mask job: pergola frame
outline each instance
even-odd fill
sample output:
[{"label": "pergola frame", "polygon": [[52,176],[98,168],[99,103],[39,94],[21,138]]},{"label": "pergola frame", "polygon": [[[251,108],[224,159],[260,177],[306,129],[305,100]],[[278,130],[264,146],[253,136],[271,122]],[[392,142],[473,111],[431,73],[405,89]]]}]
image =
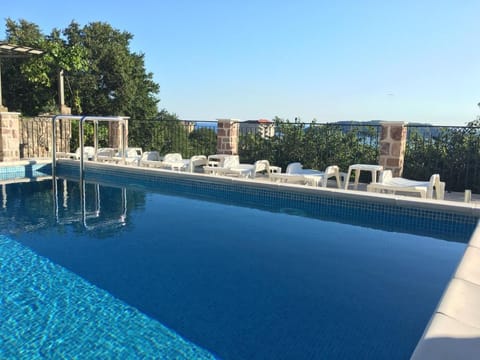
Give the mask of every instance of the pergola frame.
[{"label": "pergola frame", "polygon": [[0,41],[0,111],[9,111],[3,105],[2,87],[1,76],[1,58],[25,58],[29,57],[33,55],[40,55],[44,53],[44,51],[24,46],[21,46]]}]

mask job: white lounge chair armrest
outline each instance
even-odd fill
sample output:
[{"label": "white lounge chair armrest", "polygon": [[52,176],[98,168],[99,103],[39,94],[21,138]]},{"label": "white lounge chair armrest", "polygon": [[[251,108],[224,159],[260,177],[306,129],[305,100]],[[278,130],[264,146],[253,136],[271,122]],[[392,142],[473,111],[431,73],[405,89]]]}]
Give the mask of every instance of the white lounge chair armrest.
[{"label": "white lounge chair armrest", "polygon": [[190,158],[188,166],[189,172],[194,172],[195,168],[198,166],[207,165],[208,163],[207,157],[204,155],[195,155]]},{"label": "white lounge chair armrest", "polygon": [[381,183],[387,182],[393,178],[393,174],[391,170],[384,170],[380,172],[380,174],[378,182]]},{"label": "white lounge chair armrest", "polygon": [[330,165],[332,166],[328,166],[325,170],[325,175],[328,177],[336,176],[338,173],[338,175],[340,174],[339,167],[335,165]]},{"label": "white lounge chair armrest", "polygon": [[287,165],[286,172],[288,174],[295,174],[301,172],[302,168],[303,170],[303,165],[299,162],[295,162]]}]

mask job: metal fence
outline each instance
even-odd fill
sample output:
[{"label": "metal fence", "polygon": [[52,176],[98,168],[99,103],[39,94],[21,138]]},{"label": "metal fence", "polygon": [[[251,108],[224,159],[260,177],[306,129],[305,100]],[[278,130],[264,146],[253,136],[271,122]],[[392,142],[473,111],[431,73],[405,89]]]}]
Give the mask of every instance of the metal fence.
[{"label": "metal fence", "polygon": [[169,120],[157,121],[129,120],[129,128],[128,132],[129,146],[133,146],[140,147],[145,150],[157,150],[160,154],[173,153],[181,153],[184,158],[188,158],[192,156],[201,154],[206,155],[217,153],[217,136],[216,134],[217,122],[201,121],[175,121]]},{"label": "metal fence", "polygon": [[[271,163],[284,169],[288,163],[297,161],[309,168],[323,169],[332,164],[338,165],[342,171],[346,171],[349,165],[356,163],[378,164],[381,125],[345,124],[289,123],[290,122],[260,123],[249,123],[239,123],[239,138],[238,147],[241,162],[250,163],[260,159],[268,159]],[[448,127],[407,125],[407,140],[403,176],[410,179],[426,180],[434,173],[439,173],[442,180],[446,182],[448,191],[463,191],[470,188],[474,193],[480,193],[480,127]],[[129,123],[129,146],[142,147],[145,151],[155,150],[161,153],[178,152],[185,158],[201,154],[208,155],[217,153],[217,121],[164,120],[160,121],[132,120]],[[23,125],[23,157],[42,156],[48,151],[47,144],[50,136],[47,129],[38,121]],[[99,128],[99,146],[108,146],[108,129]],[[78,148],[78,132],[72,122],[70,149]],[[93,141],[93,133],[86,129],[86,144]],[[65,142],[68,133],[60,140]],[[63,143],[62,148],[68,147]]]},{"label": "metal fence", "polygon": [[[260,159],[268,159],[271,163],[284,168],[291,162],[300,162],[307,168],[312,168],[324,170],[327,166],[335,164],[345,171],[347,170],[349,165],[355,163],[378,164],[380,126],[372,126],[352,124],[329,124],[280,122],[272,125],[260,125],[257,132],[253,132],[250,127],[244,132],[240,126],[239,153],[242,161],[251,162]],[[273,126],[272,130],[267,130],[266,126]]]},{"label": "metal fence", "polygon": [[427,179],[434,173],[440,174],[441,180],[446,182],[447,191],[462,191],[469,189],[476,193],[480,193],[480,127],[464,127],[417,126],[411,125],[408,127],[404,169],[403,177],[422,180]]},{"label": "metal fence", "polygon": [[[380,126],[348,125],[305,123],[278,123],[256,124],[239,122],[239,131],[238,148],[241,162],[250,163],[260,159],[266,159],[276,166],[280,166],[285,169],[288,163],[295,161],[301,162],[305,167],[321,169],[325,169],[328,165],[336,164],[346,170],[351,163],[378,163]],[[155,150],[163,154],[171,152],[180,152],[184,158],[200,154],[208,155],[217,153],[217,122],[183,120],[179,121],[166,120],[162,121],[150,121],[134,120],[129,122],[129,145],[143,148],[145,150]]]},{"label": "metal fence", "polygon": [[[161,155],[172,152],[179,153],[185,158],[200,154],[215,154],[217,144],[216,129],[217,121],[207,121],[197,122],[193,121],[153,120],[130,120],[128,128],[128,145],[131,147],[140,147],[145,151],[158,151]],[[108,123],[98,124],[98,141],[99,147],[109,147]],[[93,124],[86,123],[84,126],[84,133],[85,145],[94,145]],[[72,136],[70,140],[70,148],[75,149],[79,146],[78,139],[78,123],[72,122]]]}]

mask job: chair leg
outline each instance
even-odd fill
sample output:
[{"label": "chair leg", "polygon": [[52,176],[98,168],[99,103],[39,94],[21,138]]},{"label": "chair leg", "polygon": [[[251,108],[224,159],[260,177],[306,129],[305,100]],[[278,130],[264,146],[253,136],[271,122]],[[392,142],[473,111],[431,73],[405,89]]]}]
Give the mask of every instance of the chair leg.
[{"label": "chair leg", "polygon": [[337,173],[335,176],[337,184],[338,189],[341,189],[341,184],[340,175]]}]

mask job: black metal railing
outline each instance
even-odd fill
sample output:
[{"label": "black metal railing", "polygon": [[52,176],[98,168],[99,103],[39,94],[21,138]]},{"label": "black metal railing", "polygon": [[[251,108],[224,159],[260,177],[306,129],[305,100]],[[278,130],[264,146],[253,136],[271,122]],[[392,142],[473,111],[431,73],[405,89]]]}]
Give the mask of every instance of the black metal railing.
[{"label": "black metal railing", "polygon": [[463,191],[470,188],[474,193],[480,193],[480,127],[415,126],[411,124],[408,128],[403,177],[425,180],[435,173],[439,173],[441,180],[446,182],[446,190],[451,191]]},{"label": "black metal railing", "polygon": [[[299,161],[307,168],[324,169],[330,165],[338,165],[342,171],[346,171],[349,165],[356,163],[379,164],[381,125],[345,124],[327,124],[290,122],[240,123],[238,148],[241,162],[250,163],[260,159],[267,159],[274,165],[285,168],[289,162]],[[407,140],[403,176],[410,179],[427,180],[433,173],[439,173],[442,181],[446,181],[447,191],[463,191],[470,188],[474,193],[480,193],[480,127],[455,127],[407,125]],[[138,120],[134,119],[129,121],[129,146],[142,147],[145,151],[152,150],[159,151],[162,155],[171,152],[179,152],[185,158],[195,155],[208,155],[217,153],[217,121],[165,120]],[[108,140],[107,129],[99,128],[99,146],[107,146]],[[71,149],[78,147],[78,138],[72,128]],[[86,143],[92,134],[87,130]]]},{"label": "black metal railing", "polygon": [[164,120],[160,121],[156,120],[151,121],[135,120],[129,121],[129,146],[140,147],[146,151],[151,150],[156,150],[163,155],[167,153],[181,153],[184,158],[188,158],[194,155],[204,155],[215,154],[217,146],[216,122],[202,121],[184,121]]},{"label": "black metal railing", "polygon": [[352,163],[361,163],[374,164],[378,163],[380,126],[339,124],[295,123],[284,122],[268,125],[273,127],[260,126],[256,132],[249,128],[244,131],[240,128],[239,153],[242,161],[251,162],[260,158],[265,159],[278,166],[285,168],[288,163],[296,161],[301,162],[305,168],[311,168],[324,170],[329,165],[337,165],[345,172]]}]

